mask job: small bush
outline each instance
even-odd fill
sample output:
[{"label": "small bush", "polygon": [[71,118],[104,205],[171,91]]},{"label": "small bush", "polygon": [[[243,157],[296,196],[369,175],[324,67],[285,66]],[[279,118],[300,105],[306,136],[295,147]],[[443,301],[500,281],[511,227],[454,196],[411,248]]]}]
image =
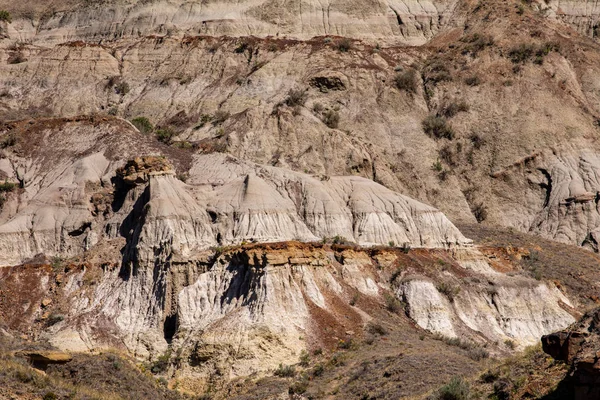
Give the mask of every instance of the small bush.
[{"label": "small bush", "polygon": [[150,121],[145,117],[137,117],[133,119],[132,118],[131,122],[140,132],[144,134],[148,134],[152,132],[154,128]]},{"label": "small bush", "polygon": [[382,325],[378,323],[369,323],[367,327],[368,332],[375,335],[376,334],[382,336],[386,335],[388,332],[386,328]]},{"label": "small bush", "polygon": [[[446,145],[445,145],[438,152],[440,159],[450,166],[455,166],[456,164],[456,155],[455,153],[450,146]],[[437,172],[441,172],[441,169],[440,171]],[[438,162],[439,164],[439,159]]]},{"label": "small bush", "polygon": [[296,372],[295,367],[292,365],[285,365],[279,364],[278,368],[274,371],[274,375],[280,377],[291,377],[295,376]]},{"label": "small bush", "polygon": [[310,362],[310,356],[308,352],[304,350],[302,350],[302,351],[299,358],[300,360],[300,365],[307,368]]},{"label": "small bush", "polygon": [[0,192],[11,192],[15,189],[17,185],[15,183],[9,182],[5,180],[4,183],[0,183]]},{"label": "small bush", "polygon": [[230,113],[225,111],[219,110],[218,111],[217,110],[212,118],[212,123],[214,127],[223,123],[230,117]]},{"label": "small bush", "polygon": [[115,85],[115,93],[121,95],[125,95],[129,93],[130,91],[130,87],[128,83],[124,82],[121,82]]},{"label": "small bush", "polygon": [[440,293],[444,295],[451,301],[453,301],[455,296],[459,294],[460,292],[460,287],[458,286],[454,286],[446,282],[442,282],[437,285],[437,289]]},{"label": "small bush", "polygon": [[424,119],[422,123],[422,127],[425,133],[429,136],[438,139],[445,138],[451,140],[454,138],[455,134],[453,129],[447,122],[445,118],[433,115],[430,115]]},{"label": "small bush", "polygon": [[444,117],[449,118],[453,117],[460,112],[467,112],[469,109],[469,105],[463,100],[459,101],[454,101],[448,104],[440,110],[439,114]]},{"label": "small bush", "polygon": [[320,364],[315,365],[312,370],[312,375],[315,376],[321,376],[323,373],[325,369],[323,364],[322,363],[318,363]]},{"label": "small bush", "polygon": [[515,342],[509,339],[506,339],[504,342],[504,343],[508,349],[514,350],[516,347],[516,346]]},{"label": "small bush", "polygon": [[317,103],[314,104],[312,109],[314,113],[319,114],[324,110],[324,108],[322,104],[317,102]]},{"label": "small bush", "polygon": [[476,33],[460,40],[467,43],[463,49],[463,54],[471,53],[474,57],[481,51],[490,46],[494,45],[494,40],[492,36],[488,35],[481,35]]},{"label": "small bush", "polygon": [[477,347],[470,349],[467,351],[467,355],[472,359],[475,361],[480,361],[480,360],[489,358],[489,352],[483,348],[481,347]]},{"label": "small bush", "polygon": [[58,396],[53,392],[48,392],[44,394],[43,400],[54,400],[58,399]]},{"label": "small bush", "polygon": [[486,383],[491,383],[498,379],[499,375],[498,372],[488,370],[482,374],[479,379],[483,382]]},{"label": "small bush", "polygon": [[434,59],[427,64],[424,71],[424,76],[426,83],[432,82],[435,86],[438,83],[445,81],[451,81],[452,77],[451,73],[446,64],[446,63],[438,59]]},{"label": "small bush", "polygon": [[416,75],[414,70],[408,70],[397,74],[394,79],[395,86],[400,90],[406,91],[410,93],[415,93],[417,88],[416,82]]},{"label": "small bush", "polygon": [[477,75],[475,75],[465,78],[465,83],[469,86],[477,86],[481,84],[481,80],[480,79]]},{"label": "small bush", "polygon": [[336,47],[338,51],[343,52],[347,52],[352,48],[352,44],[351,40],[347,38],[344,38],[336,42]]},{"label": "small bush", "polygon": [[463,381],[463,379],[459,377],[455,377],[447,384],[441,387],[436,394],[434,398],[436,400],[468,400],[470,396],[470,388],[467,382]]},{"label": "small bush", "polygon": [[338,127],[340,118],[338,112],[334,110],[327,110],[327,111],[323,113],[322,120],[329,128],[335,129]]},{"label": "small bush", "polygon": [[10,133],[0,141],[0,148],[4,149],[10,147],[14,146],[17,142],[17,138],[14,134]]},{"label": "small bush", "polygon": [[476,219],[478,223],[480,223],[486,220],[488,216],[487,208],[482,204],[484,203],[479,203],[474,206],[473,206],[472,210],[473,214]]},{"label": "small bush", "polygon": [[386,292],[384,295],[385,306],[387,310],[393,313],[397,313],[401,311],[402,307],[402,305],[398,299],[393,295]]},{"label": "small bush", "polygon": [[28,60],[26,58],[24,55],[21,51],[17,51],[9,56],[8,60],[7,58],[7,63],[10,64],[19,64],[24,62]]},{"label": "small bush", "polygon": [[441,173],[443,170],[443,166],[440,160],[438,158],[432,165],[432,170],[437,171],[435,172]]},{"label": "small bush", "polygon": [[169,350],[157,358],[157,360],[153,362],[150,368],[151,372],[155,374],[166,372],[169,366],[169,362],[171,354]]},{"label": "small bush", "polygon": [[0,21],[11,23],[12,22],[12,18],[9,12],[5,10],[0,10]]},{"label": "small bush", "polygon": [[478,134],[476,133],[472,133],[470,137],[470,140],[474,148],[478,150],[485,144],[485,140]]},{"label": "small bush", "polygon": [[156,130],[156,136],[159,141],[166,144],[170,144],[172,143],[172,139],[175,135],[175,133],[172,129],[168,128],[161,128]]},{"label": "small bush", "polygon": [[285,99],[285,104],[290,107],[303,106],[306,102],[308,95],[307,90],[297,89],[291,89],[288,93],[286,100]]},{"label": "small bush", "polygon": [[290,395],[297,394],[301,394],[305,393],[308,388],[308,380],[304,379],[295,382],[289,387],[289,391],[288,391]]}]

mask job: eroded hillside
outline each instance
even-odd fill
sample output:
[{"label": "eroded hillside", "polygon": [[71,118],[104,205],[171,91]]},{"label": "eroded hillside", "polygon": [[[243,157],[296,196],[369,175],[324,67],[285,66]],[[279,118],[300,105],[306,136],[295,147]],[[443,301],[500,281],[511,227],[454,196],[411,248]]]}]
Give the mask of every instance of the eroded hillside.
[{"label": "eroded hillside", "polygon": [[[274,2],[54,1],[43,4],[0,2],[3,39],[0,43],[0,178],[0,310],[2,334],[26,348],[40,345],[77,354],[122,350],[142,364],[130,366],[157,378],[179,395],[150,385],[143,388],[160,396],[199,395],[220,398],[277,398],[302,395],[308,398],[394,398],[427,395],[454,376],[472,377],[495,364],[488,357],[503,358],[571,324],[597,302],[599,209],[599,48],[595,40],[596,13],[582,2],[415,1],[291,2],[284,7]],[[9,386],[36,396],[41,389],[18,389],[23,382]],[[3,356],[17,365],[24,353]],[[56,381],[66,396],[68,383]],[[530,393],[514,385],[519,397]]]}]

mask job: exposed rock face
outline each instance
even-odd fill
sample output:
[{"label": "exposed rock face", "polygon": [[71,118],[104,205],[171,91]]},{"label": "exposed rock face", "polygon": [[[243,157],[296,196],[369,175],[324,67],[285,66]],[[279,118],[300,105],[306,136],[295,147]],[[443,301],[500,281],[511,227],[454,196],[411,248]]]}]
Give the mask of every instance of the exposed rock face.
[{"label": "exposed rock face", "polygon": [[[336,42],[319,38],[305,41],[201,36],[156,36],[107,41],[100,45],[79,42],[64,43],[50,48],[22,45],[17,52],[8,39],[3,50],[6,59],[20,51],[27,62],[0,64],[1,115],[8,119],[40,115],[72,116],[84,113],[109,112],[129,118],[147,116],[152,122],[176,126],[178,143],[190,143],[201,152],[226,151],[239,159],[323,176],[356,175],[372,179],[391,189],[436,206],[453,219],[473,221],[478,218],[569,243],[595,247],[599,219],[595,194],[599,191],[595,176],[600,148],[595,141],[598,97],[597,66],[600,60],[592,47],[587,52],[572,54],[573,43],[565,42],[560,51],[550,52],[541,66],[531,63],[524,65],[519,75],[514,75],[512,62],[504,56],[512,50],[512,41],[498,33],[495,42],[473,65],[469,59],[462,60],[472,68],[466,72],[459,66],[448,71],[451,78],[431,86],[427,68],[414,65],[451,65],[453,60],[435,60],[422,48],[383,47],[378,51],[364,42],[353,42],[348,52],[338,51]],[[452,141],[437,140],[423,133],[422,119],[463,100],[470,109],[449,119],[457,135]],[[400,90],[394,85],[397,70],[414,71],[415,92]],[[305,106],[289,107],[286,102],[290,89],[306,90]],[[446,57],[459,60],[470,36],[465,36]],[[463,82],[473,76],[486,77],[482,85],[470,86]],[[324,124],[326,115],[338,115],[338,128]],[[209,120],[218,112],[230,114],[223,122]],[[538,45],[563,39],[548,35]],[[505,81],[513,86],[496,87],[490,83]],[[443,174],[431,167],[440,159]],[[495,126],[496,114],[502,115],[502,126]],[[583,40],[578,46],[592,46]]]},{"label": "exposed rock face", "polygon": [[[271,0],[264,0],[257,2],[245,1],[237,3],[215,1],[195,2],[193,1],[110,1],[74,8],[66,7],[52,14],[50,18],[31,17],[32,13],[26,14],[29,18],[18,19],[9,26],[8,33],[11,37],[25,41],[32,40],[37,43],[52,44],[75,40],[97,41],[168,33],[172,35],[196,34],[242,36],[284,36],[303,39],[324,35],[337,35],[356,38],[383,39],[394,39],[413,44],[420,44],[434,36],[448,21],[456,4],[456,0],[400,1],[376,0],[357,2],[339,2],[323,3],[316,1],[292,1],[284,7]],[[2,4],[6,9],[13,10],[14,6]]]},{"label": "exposed rock face", "polygon": [[566,361],[571,367],[569,375],[563,383],[569,387],[574,395],[574,399],[579,400],[600,398],[600,310],[597,309],[588,313],[579,321],[568,329],[547,335],[542,337],[543,350],[557,360]]},{"label": "exposed rock face", "polygon": [[[126,161],[113,147],[125,146],[126,140],[116,136],[137,134],[125,124],[116,120],[111,123],[122,129],[113,139],[101,140],[106,130],[87,126],[87,138],[75,144],[76,138],[82,138],[82,131],[74,129],[77,124],[66,122],[60,127],[40,135],[53,133],[54,140],[64,140],[70,144],[70,150],[59,155],[50,152],[41,156],[43,147],[7,160],[13,165],[20,163],[28,168],[23,172],[25,191],[19,195],[21,205],[0,224],[0,241],[3,247],[3,264],[17,264],[40,253],[52,256],[71,256],[80,254],[104,239],[110,240],[123,235],[128,239],[126,258],[140,265],[154,265],[158,253],[163,261],[172,256],[184,258],[195,252],[217,245],[239,244],[243,241],[266,242],[289,240],[315,241],[336,236],[364,245],[395,243],[415,247],[447,247],[469,243],[447,218],[437,210],[396,193],[367,179],[358,177],[335,177],[322,181],[306,175],[274,167],[265,167],[241,161],[222,154],[193,156],[186,184],[176,178],[173,168],[165,159],[157,156],[134,159],[118,169],[114,167]],[[105,196],[112,197],[111,207],[104,207]],[[76,154],[91,154],[80,159]],[[16,172],[7,170],[13,177]]]}]

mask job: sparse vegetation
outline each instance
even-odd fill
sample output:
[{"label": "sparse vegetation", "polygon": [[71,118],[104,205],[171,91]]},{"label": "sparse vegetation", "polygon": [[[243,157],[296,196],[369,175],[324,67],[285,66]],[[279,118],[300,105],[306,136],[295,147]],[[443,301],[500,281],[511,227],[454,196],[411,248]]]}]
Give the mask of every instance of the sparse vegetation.
[{"label": "sparse vegetation", "polygon": [[557,43],[551,42],[547,42],[540,45],[536,45],[531,43],[522,43],[510,49],[508,53],[509,59],[515,64],[523,64],[532,59],[535,64],[542,64],[545,56],[546,56],[553,51],[559,51],[560,47]]},{"label": "sparse vegetation", "polygon": [[7,62],[9,64],[19,64],[24,62],[27,61],[27,60],[24,54],[19,50],[19,51],[14,52],[8,57]]},{"label": "sparse vegetation", "polygon": [[291,89],[288,93],[284,103],[289,107],[304,106],[308,97],[308,91],[301,89]]},{"label": "sparse vegetation", "polygon": [[328,110],[323,113],[322,117],[322,121],[330,128],[335,129],[338,127],[339,123],[340,117],[338,112],[334,110]]},{"label": "sparse vegetation", "polygon": [[171,144],[172,140],[175,135],[175,133],[172,129],[167,127],[168,128],[161,128],[157,129],[155,133],[157,140],[158,140],[163,143],[167,144]]},{"label": "sparse vegetation", "polygon": [[422,127],[424,131],[427,135],[436,139],[441,139],[443,138],[451,140],[455,137],[455,133],[453,129],[447,122],[445,118],[438,116],[434,115],[430,115],[422,121]]},{"label": "sparse vegetation", "polygon": [[6,180],[2,183],[0,183],[0,193],[12,192],[17,186],[15,183],[9,182]]},{"label": "sparse vegetation", "polygon": [[6,10],[0,10],[0,21],[10,23],[12,22],[12,18],[10,13]]},{"label": "sparse vegetation", "polygon": [[336,47],[338,51],[343,52],[348,52],[352,47],[352,42],[350,39],[346,38],[342,38],[336,42]]},{"label": "sparse vegetation", "polygon": [[115,89],[115,93],[121,95],[125,95],[129,93],[130,91],[130,87],[128,83],[126,82],[120,82],[114,86]]},{"label": "sparse vegetation", "polygon": [[414,70],[411,69],[406,71],[399,73],[394,77],[394,84],[399,90],[403,90],[410,93],[415,93],[417,88],[416,81],[416,75]]},{"label": "sparse vegetation", "polygon": [[401,302],[393,295],[389,293],[385,292],[384,295],[385,306],[387,310],[393,313],[397,313],[401,311],[403,308]]},{"label": "sparse vegetation", "polygon": [[470,54],[475,57],[478,53],[482,51],[486,48],[494,45],[494,40],[492,36],[488,35],[483,35],[476,33],[465,37],[460,40],[465,43],[462,52],[464,54]]},{"label": "sparse vegetation", "polygon": [[469,86],[479,86],[481,83],[479,76],[475,75],[473,75],[466,78],[465,79],[465,83]]},{"label": "sparse vegetation", "polygon": [[447,63],[437,58],[434,58],[427,63],[424,69],[423,73],[424,79],[426,83],[432,83],[434,86],[441,82],[448,81],[452,81],[452,76],[450,71],[447,66]]},{"label": "sparse vegetation", "polygon": [[460,287],[458,286],[453,285],[447,282],[440,282],[437,286],[437,290],[442,294],[446,296],[451,302],[455,299],[453,298],[460,293]]},{"label": "sparse vegetation", "polygon": [[154,128],[152,124],[147,117],[137,117],[133,119],[132,118],[131,122],[141,133],[146,134],[150,134],[153,130]]},{"label": "sparse vegetation", "polygon": [[472,208],[472,212],[478,223],[479,222],[480,223],[486,220],[488,216],[487,208],[485,207],[483,203],[476,203]]},{"label": "sparse vegetation", "polygon": [[454,377],[449,383],[441,387],[430,399],[433,400],[470,400],[470,387],[468,383],[459,377]]},{"label": "sparse vegetation", "polygon": [[449,118],[453,117],[460,112],[467,112],[469,109],[469,105],[463,100],[458,101],[453,101],[447,104],[440,110],[438,114],[443,117]]},{"label": "sparse vegetation", "polygon": [[292,365],[287,365],[279,364],[278,368],[274,371],[274,375],[276,376],[283,377],[293,377],[296,375],[296,371],[294,366]]},{"label": "sparse vegetation", "polygon": [[230,117],[230,113],[226,111],[221,110],[217,110],[211,119],[212,121],[213,126],[221,125],[222,124]]}]

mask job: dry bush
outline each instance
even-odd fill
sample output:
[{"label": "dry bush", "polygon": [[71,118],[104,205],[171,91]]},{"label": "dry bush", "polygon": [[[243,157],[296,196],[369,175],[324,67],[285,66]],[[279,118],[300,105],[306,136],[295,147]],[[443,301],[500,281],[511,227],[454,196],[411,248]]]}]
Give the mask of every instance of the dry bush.
[{"label": "dry bush", "polygon": [[451,140],[455,137],[455,133],[453,129],[447,122],[445,118],[434,115],[430,115],[422,121],[422,127],[424,131],[428,136],[438,139],[445,138]]}]

